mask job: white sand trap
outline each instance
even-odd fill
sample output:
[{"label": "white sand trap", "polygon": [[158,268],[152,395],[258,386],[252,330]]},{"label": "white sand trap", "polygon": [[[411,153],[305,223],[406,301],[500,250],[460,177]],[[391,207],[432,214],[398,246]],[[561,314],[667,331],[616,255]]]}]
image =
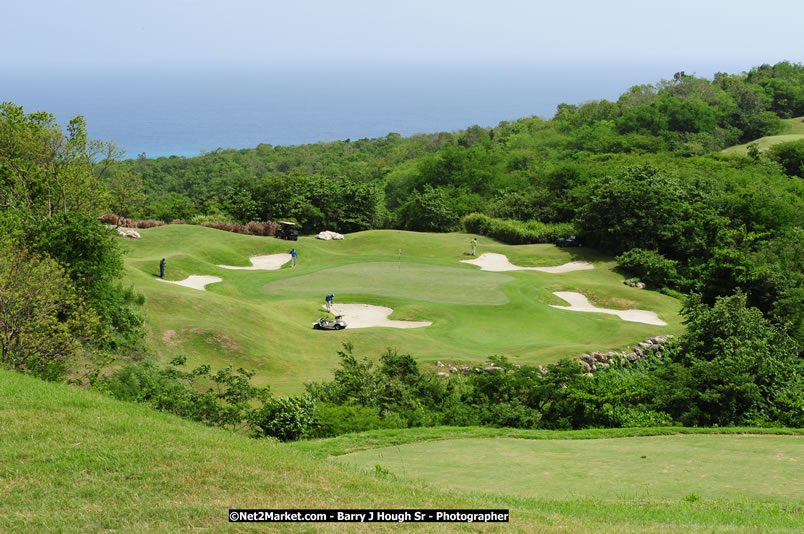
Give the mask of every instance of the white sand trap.
[{"label": "white sand trap", "polygon": [[291,254],[287,253],[282,253],[276,254],[249,257],[253,266],[248,267],[221,265],[217,265],[218,267],[235,270],[277,270],[284,264],[291,261]]},{"label": "white sand trap", "polygon": [[387,317],[394,311],[387,307],[364,304],[334,304],[331,311],[336,315],[343,315],[348,328],[390,327],[395,328],[416,328],[429,326],[433,323],[429,321],[409,321],[391,320]]},{"label": "white sand trap", "polygon": [[591,263],[580,261],[570,262],[559,266],[541,267],[527,267],[512,265],[506,255],[495,253],[485,253],[473,260],[461,260],[461,262],[479,266],[481,270],[498,272],[520,270],[531,270],[549,273],[562,273],[583,270],[595,269]]},{"label": "white sand trap", "polygon": [[623,320],[631,322],[638,322],[647,324],[664,326],[668,324],[657,317],[657,313],[651,311],[637,310],[619,310],[599,308],[591,304],[585,296],[579,293],[573,292],[554,292],[553,294],[570,303],[570,306],[563,306],[551,305],[551,307],[570,311],[593,312],[611,314],[616,315]]},{"label": "white sand trap", "polygon": [[157,281],[175,284],[194,289],[205,291],[208,284],[224,281],[223,279],[217,276],[201,275],[192,275],[185,279],[180,281],[174,281],[157,278]]}]

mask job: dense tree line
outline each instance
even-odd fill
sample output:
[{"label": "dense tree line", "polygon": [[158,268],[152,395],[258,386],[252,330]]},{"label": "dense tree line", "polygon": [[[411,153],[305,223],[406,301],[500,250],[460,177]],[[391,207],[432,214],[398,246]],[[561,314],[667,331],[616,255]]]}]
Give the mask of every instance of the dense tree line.
[{"label": "dense tree line", "polygon": [[[195,158],[140,158],[125,161],[107,174],[110,183],[119,183],[120,176],[130,177],[142,185],[143,198],[122,190],[116,206],[121,215],[168,220],[216,217],[241,222],[292,217],[311,233],[328,226],[338,230],[387,227],[445,230],[458,228],[460,218],[474,211],[495,217],[548,222],[571,222],[578,212],[571,196],[586,196],[576,188],[591,183],[606,171],[629,162],[652,160],[659,155],[679,157],[706,156],[728,146],[782,132],[782,119],[804,115],[804,66],[783,62],[772,66],[762,65],[740,75],[717,73],[712,81],[680,73],[655,85],[633,86],[615,102],[603,100],[574,105],[560,104],[553,119],[526,118],[489,128],[474,126],[459,132],[403,137],[393,133],[381,138],[284,147],[267,145],[245,150],[219,149]],[[782,161],[786,174],[800,173],[800,161],[779,149],[771,152],[771,161]],[[728,163],[733,169],[746,165],[739,157]],[[362,199],[359,205],[350,205],[354,198]]]},{"label": "dense tree line", "polygon": [[71,120],[65,133],[56,123],[52,115],[44,112],[27,114],[18,106],[4,102],[0,107],[0,349],[0,365],[51,379],[57,379],[76,371],[78,363],[91,375],[117,354],[142,350],[144,337],[143,320],[137,308],[143,299],[121,284],[123,268],[122,255],[113,232],[100,223],[97,216],[109,207],[110,197],[102,178],[117,153],[112,145],[88,141],[82,117]]}]

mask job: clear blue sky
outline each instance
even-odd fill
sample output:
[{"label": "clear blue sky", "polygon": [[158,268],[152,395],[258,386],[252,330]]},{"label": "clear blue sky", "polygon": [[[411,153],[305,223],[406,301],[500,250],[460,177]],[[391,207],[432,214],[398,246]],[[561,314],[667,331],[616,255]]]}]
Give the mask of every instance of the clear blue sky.
[{"label": "clear blue sky", "polygon": [[678,0],[657,2],[649,0],[399,0],[263,0],[13,0],[3,3],[3,27],[0,36],[0,70],[25,65],[29,67],[120,67],[125,69],[145,65],[248,64],[306,60],[401,59],[452,59],[507,58],[513,59],[638,57],[643,58],[745,58],[746,69],[759,62],[773,63],[785,59],[801,63],[804,58],[804,0]]}]

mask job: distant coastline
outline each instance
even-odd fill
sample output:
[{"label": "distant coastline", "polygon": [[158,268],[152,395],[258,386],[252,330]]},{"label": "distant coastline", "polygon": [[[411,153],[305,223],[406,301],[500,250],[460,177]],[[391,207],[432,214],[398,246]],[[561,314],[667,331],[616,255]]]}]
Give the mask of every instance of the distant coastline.
[{"label": "distant coastline", "polygon": [[232,66],[217,68],[103,72],[22,72],[11,75],[4,85],[2,99],[21,105],[28,111],[50,110],[63,125],[77,113],[85,116],[91,138],[115,142],[132,159],[144,152],[148,158],[171,156],[191,157],[220,148],[253,148],[259,144],[290,145],[339,140],[382,137],[391,132],[407,135],[460,130],[472,125],[493,126],[502,121],[535,115],[550,118],[560,102],[575,103],[601,98],[615,99],[632,85],[658,82],[681,70],[710,78],[716,71],[741,72],[759,63],[748,60],[680,59],[613,59],[606,62],[577,59],[557,59],[539,63],[485,60],[471,63],[290,64],[267,66]]}]

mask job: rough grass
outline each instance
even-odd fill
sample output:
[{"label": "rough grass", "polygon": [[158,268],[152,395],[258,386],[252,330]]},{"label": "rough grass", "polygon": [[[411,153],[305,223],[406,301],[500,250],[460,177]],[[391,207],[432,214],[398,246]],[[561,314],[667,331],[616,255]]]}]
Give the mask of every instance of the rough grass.
[{"label": "rough grass", "polygon": [[[236,234],[190,225],[171,225],[142,231],[142,240],[126,242],[129,281],[147,297],[146,309],[151,345],[162,360],[186,354],[189,365],[240,366],[256,370],[258,382],[270,384],[276,393],[300,392],[305,381],[330,379],[338,363],[337,351],[345,341],[353,342],[359,354],[375,357],[389,347],[411,354],[429,367],[437,360],[478,364],[493,354],[504,355],[518,363],[539,364],[587,351],[619,349],[651,335],[681,332],[678,301],[662,294],[625,287],[611,260],[586,249],[560,249],[551,245],[508,246],[481,237],[478,252],[506,253],[514,264],[526,266],[556,265],[576,260],[593,261],[596,269],[562,274],[531,272],[489,273],[459,261],[468,258],[470,234],[426,234],[396,231],[371,231],[348,235],[344,241],[325,242],[305,237],[296,242]],[[310,327],[320,315],[325,294],[336,293],[336,303],[365,303],[393,307],[392,319],[433,321],[431,327],[405,330],[384,328],[320,332]],[[582,291],[598,306],[621,308],[633,307],[655,311],[670,325],[662,327],[626,322],[610,315],[577,313],[550,308],[548,304],[564,304],[552,291]],[[215,265],[249,265],[249,256],[289,251],[294,246],[299,252],[298,266],[274,271],[231,271]],[[155,282],[161,257],[167,258],[167,279],[180,280],[192,274],[221,276],[225,281],[208,286],[206,292]],[[239,350],[223,350],[209,339],[226,339]],[[164,341],[166,330],[181,334]]]},{"label": "rough grass", "polygon": [[752,142],[726,148],[721,152],[727,153],[747,155],[748,151],[748,144],[757,143],[759,151],[765,151],[775,144],[797,141],[804,138],[804,117],[799,117],[795,118],[782,120],[786,127],[783,134],[763,137]]},{"label": "rough grass", "polygon": [[[777,504],[722,500],[675,501],[630,500],[611,503],[588,499],[536,499],[448,491],[389,475],[375,475],[335,465],[287,445],[255,440],[151,411],[143,406],[119,402],[93,393],[0,371],[0,532],[209,532],[250,531],[293,532],[590,532],[794,532],[802,530],[801,508],[786,508]],[[413,524],[315,524],[229,525],[226,512],[231,508],[509,508],[512,522],[503,525]]]}]

